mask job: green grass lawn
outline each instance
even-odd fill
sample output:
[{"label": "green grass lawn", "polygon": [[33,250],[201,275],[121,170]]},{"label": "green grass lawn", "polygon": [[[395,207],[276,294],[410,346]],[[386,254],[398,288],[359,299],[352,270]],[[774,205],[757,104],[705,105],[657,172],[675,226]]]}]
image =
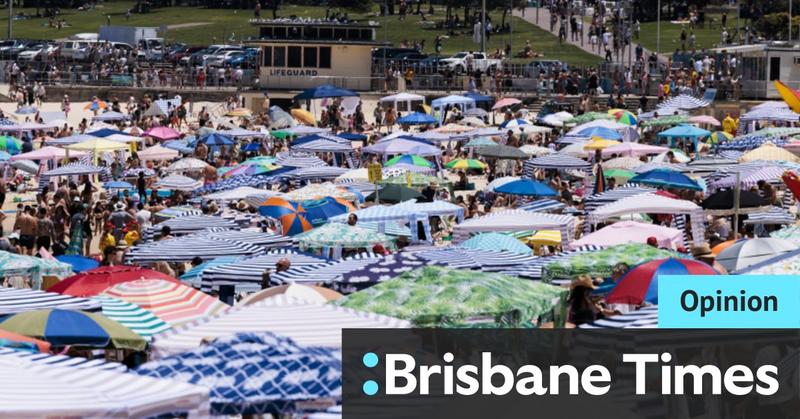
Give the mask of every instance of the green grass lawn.
[{"label": "green grass lawn", "polygon": [[[696,38],[696,48],[697,50],[714,48],[716,44],[721,43],[721,35],[722,29],[719,22],[721,15],[711,15],[707,18],[711,18],[716,19],[712,29],[708,23],[705,28],[695,28],[694,31]],[[681,30],[684,25],[674,24],[668,21],[661,21],[661,34],[660,53],[672,53],[677,49],[681,48],[681,43],[680,38]],[[648,22],[641,25],[640,43],[649,50],[655,51],[657,44],[657,22]],[[729,27],[729,31],[735,31],[735,18],[729,17],[728,26],[733,25],[733,29]],[[691,29],[688,24],[685,25],[687,32],[687,50],[689,47],[689,43],[688,39]]]},{"label": "green grass lawn", "polygon": [[[62,17],[70,27],[59,30],[47,27],[48,19],[14,20],[14,37],[37,39],[54,39],[63,38],[76,33],[97,32],[100,25],[104,25],[110,14],[112,25],[151,26],[164,26],[194,23],[208,23],[201,26],[167,29],[166,40],[197,44],[219,43],[234,38],[238,41],[256,35],[256,28],[248,23],[253,11],[243,10],[191,8],[187,7],[161,8],[147,14],[133,14],[129,21],[125,19],[125,11],[135,3],[122,1],[101,4],[94,10],[85,12],[62,9]],[[546,58],[562,60],[574,65],[590,65],[598,63],[598,58],[570,45],[559,46],[555,36],[528,23],[519,18],[512,18],[513,34],[511,41],[514,52],[521,50],[526,40],[530,40],[536,51],[544,51]],[[433,29],[433,25],[421,23],[418,16],[408,16],[406,20],[400,21],[397,16],[379,17],[373,13],[365,14],[349,12],[350,19],[363,20],[374,20],[383,24],[378,33],[378,41],[388,40],[396,45],[405,40],[413,41],[425,39],[425,52],[432,52],[435,36],[444,32]],[[443,54],[449,54],[464,50],[479,50],[479,44],[473,43],[470,34],[466,33],[443,40]],[[279,10],[279,16],[324,17],[325,8],[288,5]],[[508,34],[500,36],[493,36],[487,44],[488,50],[502,49],[509,40]],[[444,9],[437,9],[433,16],[428,16],[428,21],[444,20]],[[491,13],[496,26],[501,22],[501,13]],[[7,25],[7,17],[0,19],[0,30],[4,30]],[[35,9],[21,9],[27,15],[35,15]],[[264,10],[261,16],[269,16],[272,11]],[[0,15],[6,16],[5,11],[0,11]]]}]

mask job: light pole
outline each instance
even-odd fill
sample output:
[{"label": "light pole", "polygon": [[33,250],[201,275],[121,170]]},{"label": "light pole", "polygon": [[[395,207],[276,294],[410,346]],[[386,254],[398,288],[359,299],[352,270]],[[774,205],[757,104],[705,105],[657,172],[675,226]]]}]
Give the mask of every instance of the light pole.
[{"label": "light pole", "polygon": [[791,43],[792,37],[792,5],[793,1],[789,0],[788,12],[789,16],[788,23],[788,30],[789,28],[788,35],[788,41],[790,41]]},{"label": "light pole", "polygon": [[482,0],[482,15],[481,20],[482,18],[481,27],[481,52],[484,53],[486,52],[486,0]]},{"label": "light pole", "polygon": [[13,0],[8,0],[8,39],[12,38],[13,16]]},{"label": "light pole", "polygon": [[661,0],[658,0],[657,5],[657,37],[656,44],[657,42],[656,51],[656,55],[660,54],[660,33],[661,11]]}]

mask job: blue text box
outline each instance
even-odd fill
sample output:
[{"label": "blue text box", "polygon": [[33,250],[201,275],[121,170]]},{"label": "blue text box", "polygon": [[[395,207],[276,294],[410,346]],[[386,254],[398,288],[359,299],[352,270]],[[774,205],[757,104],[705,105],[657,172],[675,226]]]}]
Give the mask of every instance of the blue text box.
[{"label": "blue text box", "polygon": [[[658,277],[659,328],[800,328],[800,276],[782,275],[721,275],[717,276],[666,275]],[[713,310],[708,309],[713,304]]]}]

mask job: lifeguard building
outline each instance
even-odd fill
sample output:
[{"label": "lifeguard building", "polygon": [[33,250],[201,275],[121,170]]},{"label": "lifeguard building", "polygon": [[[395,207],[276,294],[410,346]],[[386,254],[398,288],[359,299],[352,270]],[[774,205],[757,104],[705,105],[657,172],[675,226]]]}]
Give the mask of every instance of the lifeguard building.
[{"label": "lifeguard building", "polygon": [[338,21],[317,19],[253,19],[249,22],[259,28],[259,37],[246,42],[251,46],[261,48],[261,54],[259,78],[261,87],[269,89],[302,89],[327,84],[355,90],[369,90],[371,86],[372,49],[385,44],[376,41],[376,31],[379,26],[378,22],[358,23],[343,23]]}]

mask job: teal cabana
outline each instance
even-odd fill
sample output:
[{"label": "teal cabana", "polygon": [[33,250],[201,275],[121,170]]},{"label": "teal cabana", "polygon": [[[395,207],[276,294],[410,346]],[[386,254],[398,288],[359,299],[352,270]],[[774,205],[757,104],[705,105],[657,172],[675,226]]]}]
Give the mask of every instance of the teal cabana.
[{"label": "teal cabana", "polygon": [[669,139],[669,147],[671,148],[675,146],[676,140],[686,138],[693,140],[694,150],[697,151],[698,147],[698,141],[709,136],[711,132],[692,125],[682,124],[658,133],[658,138],[665,138]]}]

